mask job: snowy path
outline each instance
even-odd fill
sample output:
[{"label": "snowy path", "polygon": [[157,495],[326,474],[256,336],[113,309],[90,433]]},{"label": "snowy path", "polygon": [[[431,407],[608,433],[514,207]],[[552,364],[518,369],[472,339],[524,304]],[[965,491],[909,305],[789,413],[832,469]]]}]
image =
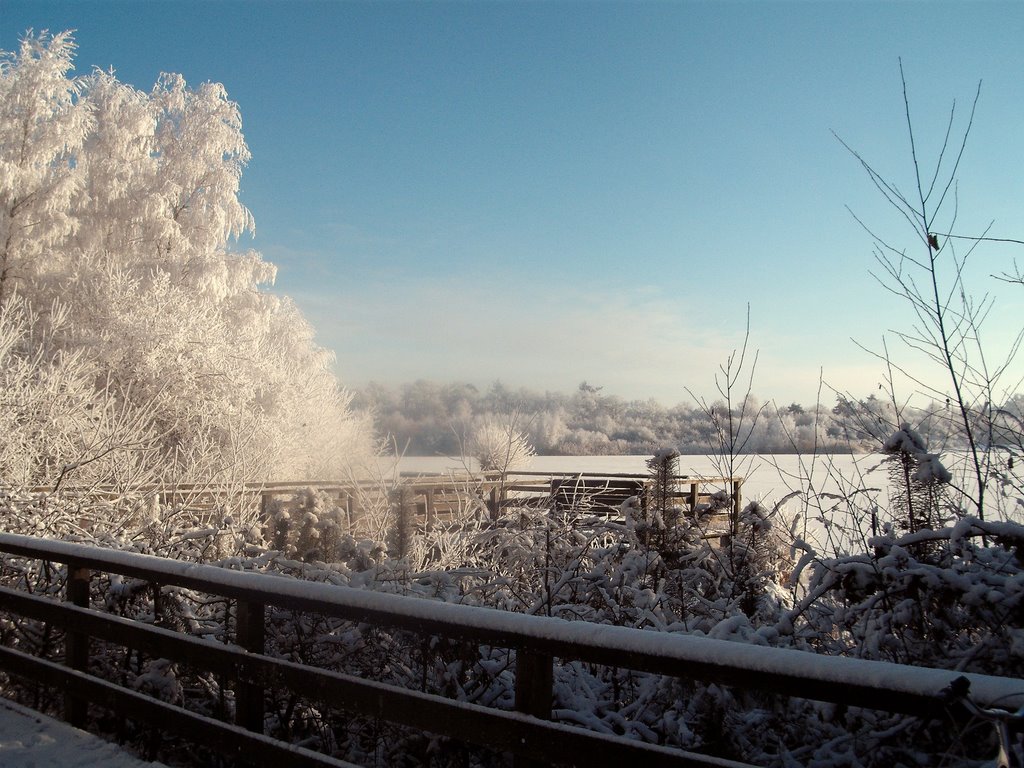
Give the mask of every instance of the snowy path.
[{"label": "snowy path", "polygon": [[68,725],[4,699],[0,698],[0,765],[4,768],[152,768],[159,768],[160,763],[147,763],[131,755],[115,745]]}]

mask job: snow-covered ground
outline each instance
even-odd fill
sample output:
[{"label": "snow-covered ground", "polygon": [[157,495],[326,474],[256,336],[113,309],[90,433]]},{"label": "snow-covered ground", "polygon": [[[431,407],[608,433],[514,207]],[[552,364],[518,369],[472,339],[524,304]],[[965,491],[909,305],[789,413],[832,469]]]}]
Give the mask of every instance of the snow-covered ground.
[{"label": "snow-covered ground", "polygon": [[0,698],[0,766],[7,768],[99,768],[156,768],[163,764],[145,762],[116,746],[97,737],[7,700]]}]

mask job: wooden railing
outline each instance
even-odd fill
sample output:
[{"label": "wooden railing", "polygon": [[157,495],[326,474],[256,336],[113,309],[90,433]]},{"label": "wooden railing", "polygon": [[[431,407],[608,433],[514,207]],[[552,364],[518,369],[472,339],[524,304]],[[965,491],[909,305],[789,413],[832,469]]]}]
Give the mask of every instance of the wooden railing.
[{"label": "wooden railing", "polygon": [[[707,638],[561,620],[282,578],[11,534],[0,534],[0,551],[8,556],[63,563],[68,567],[65,602],[0,587],[0,610],[66,630],[64,665],[0,647],[0,670],[66,692],[65,716],[74,724],[84,724],[91,703],[257,765],[344,766],[339,760],[264,736],[264,693],[269,689],[285,688],[340,709],[515,754],[522,761],[669,766],[740,766],[735,762],[597,733],[551,721],[553,659],[579,661],[844,704],[931,717],[942,713],[949,703],[944,691],[956,678],[967,677],[973,700],[983,707],[1019,708],[1024,702],[1022,681],[761,647]],[[503,711],[264,656],[265,611],[270,605],[515,651],[515,712]],[[216,643],[89,609],[90,580],[96,572],[120,574],[158,585],[177,585],[237,601],[237,636],[232,644]],[[236,698],[235,723],[220,722],[90,675],[89,638],[95,638],[218,674],[233,683]]]}]

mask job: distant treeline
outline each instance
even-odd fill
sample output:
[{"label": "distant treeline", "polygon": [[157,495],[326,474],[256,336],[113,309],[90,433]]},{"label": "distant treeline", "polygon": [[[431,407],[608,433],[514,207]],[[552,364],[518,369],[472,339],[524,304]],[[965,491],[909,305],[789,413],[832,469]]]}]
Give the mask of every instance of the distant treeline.
[{"label": "distant treeline", "polygon": [[[609,455],[649,453],[661,447],[676,447],[681,453],[704,454],[719,451],[719,428],[728,422],[728,408],[724,402],[681,404],[668,408],[654,400],[624,400],[584,381],[573,394],[509,388],[496,381],[485,392],[470,383],[440,383],[420,380],[393,388],[373,383],[356,392],[355,405],[372,411],[380,434],[392,437],[398,449],[410,455],[460,455],[465,437],[474,426],[486,420],[515,421],[515,427],[528,436],[539,455]],[[805,406],[795,403],[783,405],[748,398],[738,440],[746,453],[867,452],[875,450],[903,422],[912,423],[936,451],[952,447],[957,431],[944,403],[925,409],[903,407],[897,415],[895,405],[873,396],[858,400],[839,397],[830,405]],[[734,406],[733,415],[738,415],[741,406]]]}]

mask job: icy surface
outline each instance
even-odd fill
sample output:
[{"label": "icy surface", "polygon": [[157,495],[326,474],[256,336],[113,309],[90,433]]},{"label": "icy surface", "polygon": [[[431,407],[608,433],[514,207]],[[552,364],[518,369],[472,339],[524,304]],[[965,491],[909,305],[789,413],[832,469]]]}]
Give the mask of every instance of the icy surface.
[{"label": "icy surface", "polygon": [[6,768],[110,768],[158,768],[163,764],[145,762],[129,754],[115,745],[46,716],[0,698],[0,764]]}]

